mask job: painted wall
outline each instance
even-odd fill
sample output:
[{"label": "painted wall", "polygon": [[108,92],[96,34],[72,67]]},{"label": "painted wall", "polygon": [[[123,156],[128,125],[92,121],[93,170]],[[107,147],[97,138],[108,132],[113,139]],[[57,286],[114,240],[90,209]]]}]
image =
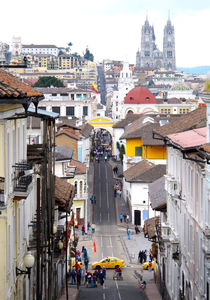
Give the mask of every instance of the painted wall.
[{"label": "painted wall", "polygon": [[147,159],[166,159],[167,157],[167,148],[164,146],[144,146],[143,149],[143,154],[142,158]]},{"label": "painted wall", "polygon": [[142,140],[140,139],[126,139],[126,155],[129,156],[135,156],[135,147],[142,147]]}]

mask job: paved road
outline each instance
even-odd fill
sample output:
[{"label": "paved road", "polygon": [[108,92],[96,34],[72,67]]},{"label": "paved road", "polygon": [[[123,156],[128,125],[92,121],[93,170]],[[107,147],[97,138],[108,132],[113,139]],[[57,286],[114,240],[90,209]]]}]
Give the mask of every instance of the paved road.
[{"label": "paved road", "polygon": [[107,256],[115,256],[125,260],[125,264],[126,266],[123,271],[124,281],[114,281],[112,278],[113,274],[113,270],[107,270],[107,278],[103,287],[93,288],[80,287],[79,300],[91,299],[116,300],[126,300],[130,299],[135,300],[146,300],[147,298],[145,294],[139,288],[136,280],[133,276],[134,269],[129,264],[126,253],[121,242],[122,237],[120,236],[127,234],[124,228],[119,229],[116,225],[116,215],[113,191],[113,186],[112,167],[106,162],[102,161],[99,163],[95,163],[94,184],[94,190],[96,198],[96,204],[94,205],[93,216],[93,220],[96,225],[96,232],[94,235],[97,251],[94,258],[95,259],[99,260]]}]

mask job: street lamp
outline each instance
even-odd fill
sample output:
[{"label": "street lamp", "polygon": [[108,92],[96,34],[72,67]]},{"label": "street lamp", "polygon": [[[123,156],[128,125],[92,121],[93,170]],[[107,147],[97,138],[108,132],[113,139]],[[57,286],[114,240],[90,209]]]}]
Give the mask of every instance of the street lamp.
[{"label": "street lamp", "polygon": [[53,234],[56,234],[57,232],[57,227],[54,223],[53,228]]},{"label": "street lamp", "polygon": [[32,255],[30,251],[28,251],[28,252],[24,257],[24,264],[27,270],[26,272],[26,270],[22,270],[17,267],[16,268],[16,276],[21,275],[26,275],[27,273],[29,280],[30,278],[30,274],[32,266],[33,267],[35,260],[34,256]]},{"label": "street lamp", "polygon": [[63,242],[60,240],[59,239],[58,246],[60,250],[63,249]]}]

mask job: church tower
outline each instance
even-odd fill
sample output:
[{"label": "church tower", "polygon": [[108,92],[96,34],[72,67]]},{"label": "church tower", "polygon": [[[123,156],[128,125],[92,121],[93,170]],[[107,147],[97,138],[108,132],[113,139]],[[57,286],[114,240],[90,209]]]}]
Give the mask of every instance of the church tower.
[{"label": "church tower", "polygon": [[153,52],[156,47],[155,42],[154,27],[149,25],[148,19],[147,17],[145,23],[142,27],[141,38],[141,57],[140,64],[141,62],[141,67],[146,67],[150,68],[153,67],[154,62],[153,61]]},{"label": "church tower", "polygon": [[166,25],[164,29],[163,46],[163,52],[164,68],[167,70],[175,70],[176,68],[175,49],[175,38],[174,27],[171,23],[170,16],[169,18]]}]

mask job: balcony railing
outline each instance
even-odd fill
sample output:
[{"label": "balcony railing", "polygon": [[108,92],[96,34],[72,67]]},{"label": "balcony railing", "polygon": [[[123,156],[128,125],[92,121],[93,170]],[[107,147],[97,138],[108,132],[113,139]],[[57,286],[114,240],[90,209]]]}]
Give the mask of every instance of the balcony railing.
[{"label": "balcony railing", "polygon": [[32,181],[32,169],[31,165],[25,162],[20,162],[22,163],[17,163],[13,166],[14,170],[14,179],[13,177],[14,185],[14,192],[27,192],[28,187]]},{"label": "balcony railing", "polygon": [[0,207],[5,206],[5,179],[4,177],[0,177]]}]

